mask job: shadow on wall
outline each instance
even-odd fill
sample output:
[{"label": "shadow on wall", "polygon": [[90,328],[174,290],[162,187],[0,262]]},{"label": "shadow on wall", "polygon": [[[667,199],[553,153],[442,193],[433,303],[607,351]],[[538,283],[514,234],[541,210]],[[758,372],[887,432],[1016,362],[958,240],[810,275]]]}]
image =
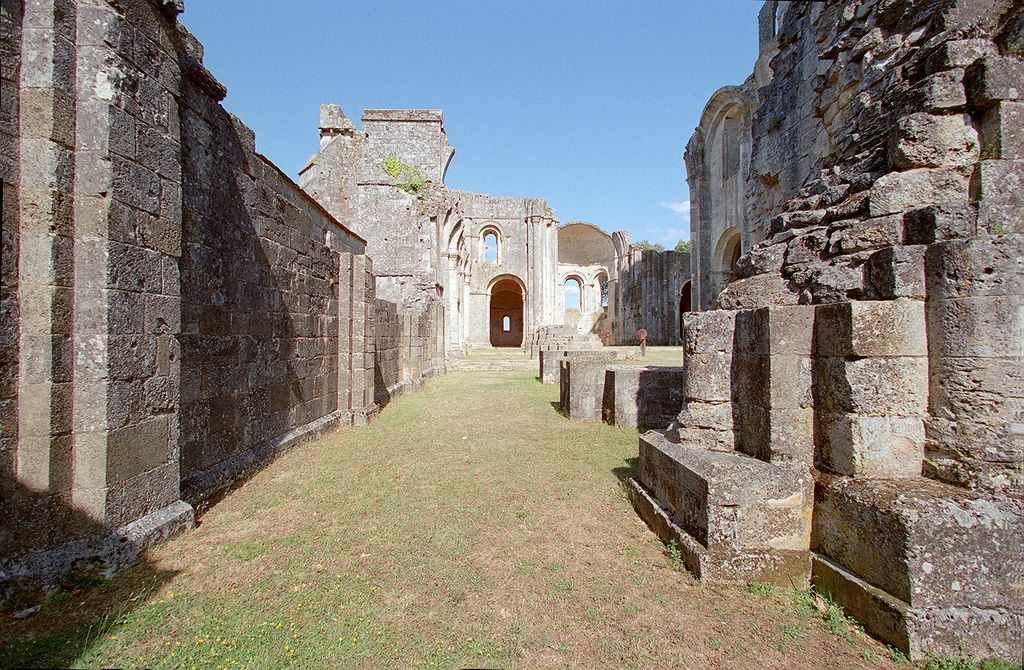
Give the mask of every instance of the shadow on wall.
[{"label": "shadow on wall", "polygon": [[282,179],[254,151],[253,140],[213,98],[187,78],[181,109],[183,164],[183,230],[180,285],[182,299],[181,354],[180,465],[183,499],[196,500],[223,488],[270,461],[282,435],[337,410],[337,360],[324,333],[337,332],[336,316],[329,313],[331,297],[328,287],[337,285],[338,258],[312,236],[307,215],[272,187]]},{"label": "shadow on wall", "polygon": [[[8,514],[0,528],[0,555],[13,557],[7,565],[0,561],[0,568],[7,576],[0,584],[0,602],[8,603],[0,615],[0,667],[81,667],[79,660],[120,618],[146,602],[149,596],[160,590],[178,571],[159,569],[143,552],[129,570],[119,574],[116,580],[103,581],[107,566],[98,559],[81,559],[73,563],[71,574],[59,581],[60,587],[36,614],[18,619],[11,615],[40,603],[45,594],[44,584],[38,579],[18,580],[14,567],[19,564],[16,547],[38,547],[47,544],[40,536],[65,539],[71,537],[79,540],[78,553],[85,555],[109,554],[116,559],[136,554],[138,546],[125,539],[103,540],[108,530],[85,514],[61,502],[59,496],[39,494],[12,482],[4,482],[3,498],[9,505],[13,500],[18,509],[6,508]],[[45,633],[58,627],[62,630],[59,636],[51,639]],[[59,526],[40,523],[40,517],[59,521]]]},{"label": "shadow on wall", "polygon": [[381,410],[390,403],[401,381],[401,358],[400,354],[403,322],[395,303],[380,299],[375,299],[375,320],[374,383],[374,401]]}]

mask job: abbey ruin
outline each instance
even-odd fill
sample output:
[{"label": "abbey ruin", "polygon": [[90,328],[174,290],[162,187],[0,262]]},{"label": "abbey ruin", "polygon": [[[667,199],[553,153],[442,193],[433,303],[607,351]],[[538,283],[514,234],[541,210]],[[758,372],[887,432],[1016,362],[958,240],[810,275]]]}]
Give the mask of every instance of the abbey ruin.
[{"label": "abbey ruin", "polygon": [[[453,156],[440,110],[365,110],[359,128],[333,103],[320,107],[319,146],[295,182],[256,150],[254,132],[220,105],[227,90],[203,65],[203,47],[177,20],[183,0],[3,0],[0,30],[0,175],[3,185],[0,315],[0,608],[36,603],[76,573],[114,576],[152,543],[192,528],[195,509],[295,446],[337,427],[370,422],[392,400],[474,352],[506,347],[538,362],[541,380],[562,382],[566,413],[654,428],[639,437],[639,468],[629,485],[635,510],[660,538],[677,543],[687,568],[706,583],[806,583],[831,596],[872,635],[914,656],[963,650],[1014,660],[1024,640],[1024,79],[1024,9],[1012,0],[845,0],[823,3],[766,1],[760,16],[760,54],[747,81],[714,93],[685,152],[692,207],[691,253],[641,251],[624,231],[607,232],[585,221],[564,221],[540,198],[498,197],[446,188],[444,175]],[[642,328],[650,345],[684,345],[682,367],[651,374],[614,368],[612,346],[635,345]]]}]

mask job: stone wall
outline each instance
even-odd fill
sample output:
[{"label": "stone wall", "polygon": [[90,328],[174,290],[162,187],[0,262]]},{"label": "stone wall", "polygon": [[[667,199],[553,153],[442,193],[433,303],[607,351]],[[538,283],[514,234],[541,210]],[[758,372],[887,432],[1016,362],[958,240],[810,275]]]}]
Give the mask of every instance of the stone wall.
[{"label": "stone wall", "polygon": [[0,604],[32,601],[73,571],[111,574],[129,563],[146,544],[191,525],[194,513],[185,500],[201,499],[253,470],[284,448],[331,425],[363,420],[374,412],[372,267],[363,253],[366,245],[257,152],[252,132],[222,109],[223,88],[202,65],[202,46],[176,23],[180,2],[137,0],[122,3],[48,0],[26,4],[4,0],[0,20],[3,63],[0,79],[0,175],[3,179],[3,237],[0,414],[0,462],[5,521],[0,527]]},{"label": "stone wall", "polygon": [[615,290],[615,318],[614,339],[617,344],[636,344],[636,332],[642,328],[648,331],[648,344],[652,346],[680,345],[682,316],[690,307],[690,254],[685,252],[667,251],[647,251],[632,246],[627,254],[619,260],[618,278]]},{"label": "stone wall", "polygon": [[[19,423],[17,398],[19,383],[19,307],[20,205],[19,201],[20,147],[20,89],[22,22],[22,2],[0,1],[0,498],[11,501],[22,496],[18,493],[15,479]],[[0,547],[7,547],[11,538],[3,537]]]},{"label": "stone wall", "polygon": [[[852,0],[834,3],[766,3],[762,16],[762,52],[753,78],[763,82],[749,111],[751,132],[742,227],[765,238],[746,237],[715,310],[685,316],[684,408],[667,431],[647,433],[641,441],[637,509],[662,534],[679,540],[689,567],[711,581],[799,577],[832,596],[871,633],[915,656],[962,653],[1019,660],[1024,604],[1015,586],[1021,579],[1024,514],[1024,446],[1015,427],[1024,413],[1020,315],[1024,302],[1021,182],[1022,9],[1012,1],[946,0],[916,3],[886,0]],[[703,122],[688,150],[687,165],[700,202],[735,202],[735,192],[706,179],[709,129]],[[712,207],[700,215],[701,231],[723,225]],[[696,253],[695,278],[717,269]]]},{"label": "stone wall", "polygon": [[[342,304],[340,292],[364,284],[368,267],[346,272],[352,256],[363,253],[364,242],[342,227],[274,166],[256,153],[254,134],[218,104],[223,91],[195,66],[185,80],[181,120],[181,143],[184,151],[183,252],[180,268],[182,293],[180,353],[181,378],[186,380],[181,397],[181,471],[186,499],[200,498],[271,458],[277,450],[300,437],[368,411],[364,401],[339,403],[340,371],[351,366],[353,328],[366,329],[366,322],[339,321],[343,311],[366,309],[360,304]],[[140,389],[128,389],[128,396],[141,397]],[[350,379],[362,370],[350,370]]]}]

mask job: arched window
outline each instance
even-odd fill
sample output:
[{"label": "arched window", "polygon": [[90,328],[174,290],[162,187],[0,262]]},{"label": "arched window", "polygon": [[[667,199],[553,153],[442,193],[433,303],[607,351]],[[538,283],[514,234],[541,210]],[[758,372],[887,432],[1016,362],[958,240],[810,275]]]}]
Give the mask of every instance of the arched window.
[{"label": "arched window", "polygon": [[601,305],[603,308],[607,308],[609,303],[609,297],[608,293],[609,289],[609,283],[606,276],[602,275],[598,280],[600,288],[601,301]]},{"label": "arched window", "polygon": [[573,309],[580,310],[582,299],[582,284],[578,278],[570,277],[565,281],[564,288],[564,305],[566,310]]},{"label": "arched window", "polygon": [[484,260],[487,262],[498,262],[498,239],[497,234],[493,231],[487,231],[484,236]]},{"label": "arched window", "polygon": [[502,319],[502,328],[503,332],[511,332],[511,319],[509,315],[505,315]]}]

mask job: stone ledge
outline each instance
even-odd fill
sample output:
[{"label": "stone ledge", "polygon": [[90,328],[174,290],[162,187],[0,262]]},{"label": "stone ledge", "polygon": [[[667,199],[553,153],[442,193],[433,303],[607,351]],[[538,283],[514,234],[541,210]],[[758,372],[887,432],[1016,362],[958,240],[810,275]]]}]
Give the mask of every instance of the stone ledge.
[{"label": "stone ledge", "polygon": [[930,655],[959,655],[965,650],[978,657],[1019,658],[1024,627],[1024,614],[1003,608],[986,609],[969,607],[928,608],[911,608],[908,604],[869,584],[820,554],[811,552],[812,584],[818,592],[832,596],[842,607],[846,614],[862,622],[867,633],[917,659]]},{"label": "stone ledge", "polygon": [[[912,479],[850,479],[822,476],[816,486],[812,550],[913,607],[957,607],[998,608],[1014,600],[1013,587],[1024,579],[1024,563],[1021,559],[1024,542],[1024,516],[1019,505],[920,477]],[[1024,612],[1024,602],[1018,594],[1016,607]]]},{"label": "stone ledge", "polygon": [[752,581],[765,581],[781,586],[789,587],[807,583],[809,568],[807,551],[743,552],[710,551],[680,527],[675,516],[641,484],[631,477],[628,481],[628,493],[636,513],[661,540],[667,543],[675,542],[675,547],[679,549],[684,567],[696,578],[709,583],[746,583]]},{"label": "stone ledge", "polygon": [[53,592],[74,570],[83,574],[92,573],[105,579],[110,579],[130,566],[146,548],[157,542],[173,537],[193,527],[195,519],[194,509],[186,502],[179,500],[163,508],[115,530],[100,538],[75,540],[46,551],[22,555],[0,560],[0,608],[16,601],[25,583],[33,592],[40,584],[45,592]]}]

